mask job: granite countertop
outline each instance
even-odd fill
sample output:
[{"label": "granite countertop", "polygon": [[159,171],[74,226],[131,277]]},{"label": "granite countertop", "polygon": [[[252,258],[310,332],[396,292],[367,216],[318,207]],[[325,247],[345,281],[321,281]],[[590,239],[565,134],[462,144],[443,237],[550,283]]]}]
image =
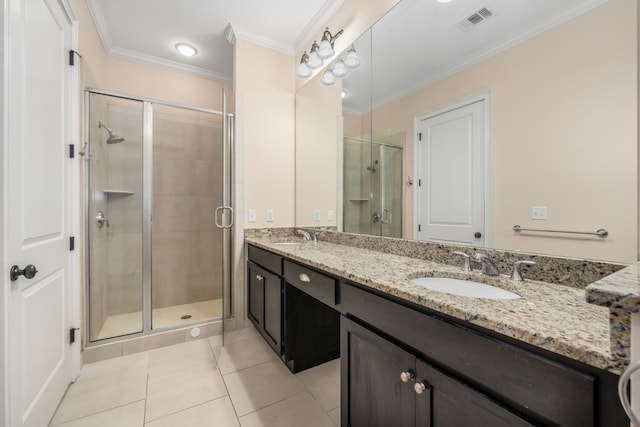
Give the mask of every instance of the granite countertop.
[{"label": "granite countertop", "polygon": [[640,263],[627,267],[604,278],[587,286],[586,289],[587,300],[592,304],[600,305],[611,309],[625,311],[631,313],[640,313]]},{"label": "granite countertop", "polygon": [[[245,236],[246,242],[368,287],[499,333],[604,370],[618,374],[625,368],[626,360],[612,355],[610,349],[609,308],[588,303],[585,299],[585,290],[571,287],[530,280],[520,283],[511,282],[506,275],[493,278],[483,275],[477,270],[467,274],[454,266],[322,241],[289,246],[273,244],[283,240],[275,237]],[[512,300],[492,300],[462,297],[428,290],[412,283],[408,279],[423,275],[464,278],[495,285],[516,293],[523,298]],[[636,277],[636,297],[640,298],[640,291]]]}]

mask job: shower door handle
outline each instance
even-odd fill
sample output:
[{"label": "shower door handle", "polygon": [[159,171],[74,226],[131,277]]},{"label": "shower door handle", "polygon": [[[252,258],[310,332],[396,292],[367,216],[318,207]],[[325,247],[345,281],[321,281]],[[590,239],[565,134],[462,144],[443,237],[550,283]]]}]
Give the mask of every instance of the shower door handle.
[{"label": "shower door handle", "polygon": [[[215,213],[215,223],[216,227],[223,229],[228,229],[232,227],[234,219],[233,218],[233,208],[229,206],[220,206],[216,208]],[[224,225],[220,222],[218,221],[220,212],[224,212],[226,210],[228,211],[230,216],[230,220],[229,224]]]}]

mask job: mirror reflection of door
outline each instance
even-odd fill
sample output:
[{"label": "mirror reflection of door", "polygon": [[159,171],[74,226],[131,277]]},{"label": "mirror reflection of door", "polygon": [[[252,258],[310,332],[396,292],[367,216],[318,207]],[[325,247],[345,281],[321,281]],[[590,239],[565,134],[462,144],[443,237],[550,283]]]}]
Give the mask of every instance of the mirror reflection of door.
[{"label": "mirror reflection of door", "polygon": [[417,211],[415,232],[418,240],[483,247],[485,243],[485,140],[485,99],[418,118],[418,140],[416,144],[418,185],[416,200]]}]

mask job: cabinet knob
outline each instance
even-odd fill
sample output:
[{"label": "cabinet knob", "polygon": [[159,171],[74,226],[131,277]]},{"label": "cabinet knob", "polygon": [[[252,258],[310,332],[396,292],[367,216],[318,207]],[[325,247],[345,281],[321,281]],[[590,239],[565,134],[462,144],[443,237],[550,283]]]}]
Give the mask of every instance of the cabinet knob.
[{"label": "cabinet knob", "polygon": [[300,273],[299,276],[299,280],[303,282],[310,283],[311,281],[310,277],[306,274],[304,273]]},{"label": "cabinet knob", "polygon": [[405,383],[407,383],[412,380],[415,376],[413,372],[409,370],[410,371],[401,372],[400,377],[401,381]]},{"label": "cabinet knob", "polygon": [[259,274],[258,275],[257,273],[256,278],[258,281],[262,281],[264,280],[264,276],[263,276]]},{"label": "cabinet knob", "polygon": [[417,394],[422,394],[426,389],[427,388],[424,383],[415,383],[414,385],[414,389]]}]

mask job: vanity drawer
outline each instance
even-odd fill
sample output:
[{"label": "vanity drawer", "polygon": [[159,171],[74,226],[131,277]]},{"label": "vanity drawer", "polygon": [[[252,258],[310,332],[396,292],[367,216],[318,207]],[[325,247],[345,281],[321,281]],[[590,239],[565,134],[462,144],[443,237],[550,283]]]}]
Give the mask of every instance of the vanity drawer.
[{"label": "vanity drawer", "polygon": [[316,299],[330,306],[337,305],[337,283],[335,279],[285,259],[284,262],[284,277],[287,282]]},{"label": "vanity drawer", "polygon": [[249,260],[265,268],[278,275],[282,275],[282,257],[270,252],[260,248],[248,244],[248,256]]}]

